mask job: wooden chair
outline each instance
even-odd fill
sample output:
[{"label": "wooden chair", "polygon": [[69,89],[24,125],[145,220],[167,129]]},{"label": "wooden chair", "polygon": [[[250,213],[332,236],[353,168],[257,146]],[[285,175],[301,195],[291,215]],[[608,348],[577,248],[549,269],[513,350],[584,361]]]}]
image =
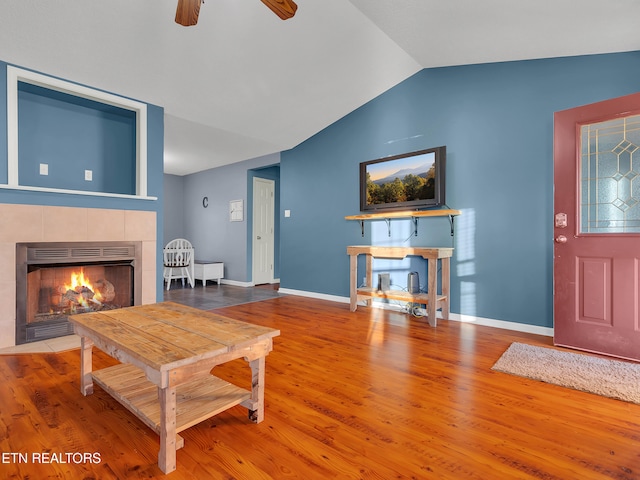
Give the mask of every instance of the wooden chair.
[{"label": "wooden chair", "polygon": [[163,249],[164,267],[163,274],[166,285],[166,289],[170,290],[171,280],[181,278],[184,286],[184,279],[186,278],[193,289],[194,285],[194,250],[191,243],[187,240],[182,238],[171,240]]}]

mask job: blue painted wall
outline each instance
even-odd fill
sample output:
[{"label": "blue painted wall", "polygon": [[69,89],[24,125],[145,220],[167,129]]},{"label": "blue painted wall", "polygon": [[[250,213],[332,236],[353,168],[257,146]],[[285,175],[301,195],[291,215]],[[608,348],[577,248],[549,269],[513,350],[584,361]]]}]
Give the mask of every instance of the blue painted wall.
[{"label": "blue painted wall", "polygon": [[[348,244],[453,246],[451,311],[456,313],[547,327],[552,327],[553,231],[553,112],[640,91],[640,52],[428,69],[421,71],[293,149],[281,154],[281,248],[280,275],[283,288],[343,296],[349,296],[347,248]],[[440,145],[447,145],[447,205],[463,212],[455,221],[455,237],[451,237],[448,218],[420,219],[417,237],[409,220],[392,221],[390,238],[385,221],[367,222],[364,239],[360,233],[360,225],[343,217],[359,213],[359,162]],[[394,284],[404,288],[408,271],[426,269],[419,260],[399,262],[375,261],[375,271],[391,271]],[[291,218],[283,218],[284,209],[291,209]],[[421,284],[426,284],[426,275],[421,275]],[[365,274],[360,267],[359,282]]]},{"label": "blue painted wall", "polygon": [[[18,98],[19,119],[18,123],[20,160],[19,165],[20,185],[134,195],[136,191],[136,112],[103,104],[19,81]],[[48,175],[39,175],[39,164],[48,164]],[[92,171],[92,181],[85,180],[85,170]],[[68,169],[70,163],[76,165],[74,169]]]},{"label": "blue painted wall", "polygon": [[180,176],[164,174],[164,195],[163,199],[164,209],[164,218],[163,241],[158,244],[163,246],[173,239],[185,237],[184,190],[184,177]]},{"label": "blue painted wall", "polygon": [[[163,219],[163,160],[164,138],[164,109],[147,103],[148,130],[147,159],[148,174],[147,183],[148,195],[159,199],[149,200],[105,197],[47,192],[0,189],[0,203],[47,205],[132,210],[155,211],[157,215],[157,237],[158,245],[162,245]],[[0,61],[0,92],[6,92],[0,95],[0,183],[7,183],[8,173],[7,130],[6,63]],[[51,150],[46,153],[51,155],[51,162],[44,162],[55,165],[53,172],[63,172],[64,177],[70,177],[79,170],[84,180],[84,165],[77,156],[69,155],[65,150],[65,142],[58,142],[58,154]],[[88,144],[83,145],[84,152],[93,158],[93,164],[98,171],[107,171],[106,165],[100,165],[100,157],[105,161],[105,150],[111,149],[102,142],[96,142],[94,151],[88,150]],[[107,119],[102,125],[109,131],[113,130],[114,123],[122,123],[122,119],[113,119],[114,111],[107,114],[103,111],[93,114],[93,128],[99,128],[100,118]],[[122,184],[130,184],[130,167],[125,163],[114,167],[126,169],[124,181],[112,177],[104,182],[96,182],[106,186],[107,192],[111,188],[122,188]],[[55,128],[72,130],[77,128],[77,117],[70,115],[67,119],[64,115],[59,117]],[[157,298],[162,299],[162,267],[161,249],[158,249],[157,262]],[[130,145],[121,152],[131,160]],[[45,185],[54,188],[69,188],[68,184],[57,185]],[[28,129],[25,133],[21,128],[19,135],[33,133],[34,129]],[[131,136],[126,132],[120,139]],[[114,130],[123,130],[121,125]],[[105,173],[102,178],[112,175]],[[86,108],[88,104],[84,103],[82,108]],[[48,129],[44,134],[51,133]],[[98,179],[102,176],[98,172]],[[70,81],[74,79],[64,79]]]},{"label": "blue painted wall", "polygon": [[[251,259],[249,241],[251,234],[251,218],[250,213],[252,198],[252,176],[275,176],[275,171],[267,168],[279,164],[281,154],[272,154],[240,162],[231,164],[182,177],[184,195],[182,200],[184,235],[194,246],[196,259],[205,260],[224,261],[225,280],[247,283],[251,283]],[[243,200],[245,216],[243,222],[229,222],[229,202],[233,200]],[[208,207],[204,208],[202,202],[204,196],[208,197]],[[175,220],[167,219],[174,224]]]}]

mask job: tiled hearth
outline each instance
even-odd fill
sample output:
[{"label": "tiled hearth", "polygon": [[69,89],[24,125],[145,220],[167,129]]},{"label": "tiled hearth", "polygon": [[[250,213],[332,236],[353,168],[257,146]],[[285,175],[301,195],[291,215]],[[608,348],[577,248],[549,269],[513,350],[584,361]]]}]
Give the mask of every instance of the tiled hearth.
[{"label": "tiled hearth", "polygon": [[156,302],[156,212],[138,211],[25,205],[0,204],[0,257],[5,268],[0,269],[0,348],[15,346],[16,314],[16,244],[24,242],[84,242],[107,241],[142,241],[142,290],[141,295],[143,304]]}]

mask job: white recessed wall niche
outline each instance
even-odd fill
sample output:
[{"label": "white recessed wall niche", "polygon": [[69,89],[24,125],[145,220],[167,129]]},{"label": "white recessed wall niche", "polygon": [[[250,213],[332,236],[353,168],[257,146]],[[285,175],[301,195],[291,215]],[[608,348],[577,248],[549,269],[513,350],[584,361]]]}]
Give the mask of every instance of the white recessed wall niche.
[{"label": "white recessed wall niche", "polygon": [[[7,69],[7,133],[8,147],[7,184],[0,184],[0,188],[4,188],[20,190],[43,191],[62,193],[114,197],[120,197],[133,199],[156,200],[156,197],[149,197],[147,193],[147,104],[63,80],[9,65]],[[125,110],[132,113],[135,117],[135,192],[127,193],[117,193],[106,191],[85,190],[81,188],[73,189],[37,186],[26,184],[20,181],[19,128],[18,116],[19,110],[19,98],[20,84],[28,84],[93,102]]]}]

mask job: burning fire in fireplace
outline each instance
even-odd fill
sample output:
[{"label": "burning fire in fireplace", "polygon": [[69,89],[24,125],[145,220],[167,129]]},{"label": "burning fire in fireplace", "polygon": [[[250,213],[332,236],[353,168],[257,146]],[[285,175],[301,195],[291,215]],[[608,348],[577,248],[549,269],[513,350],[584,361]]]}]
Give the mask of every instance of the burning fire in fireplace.
[{"label": "burning fire in fireplace", "polygon": [[51,243],[21,243],[16,245],[16,344],[24,343],[73,333],[73,327],[68,320],[68,315],[128,307],[141,302],[141,242],[101,242]]},{"label": "burning fire in fireplace", "polygon": [[113,284],[105,279],[99,279],[93,283],[86,275],[83,268],[78,272],[72,272],[70,282],[58,287],[58,292],[61,296],[58,305],[62,307],[65,313],[76,313],[79,311],[87,311],[100,310],[115,299],[115,288]]},{"label": "burning fire in fireplace", "polygon": [[27,323],[48,321],[61,319],[73,314],[114,309],[132,305],[131,290],[131,274],[129,265],[86,265],[73,267],[65,266],[51,266],[36,270],[28,274],[28,283],[31,287],[26,290],[31,291],[35,294],[28,297],[27,308]]}]

